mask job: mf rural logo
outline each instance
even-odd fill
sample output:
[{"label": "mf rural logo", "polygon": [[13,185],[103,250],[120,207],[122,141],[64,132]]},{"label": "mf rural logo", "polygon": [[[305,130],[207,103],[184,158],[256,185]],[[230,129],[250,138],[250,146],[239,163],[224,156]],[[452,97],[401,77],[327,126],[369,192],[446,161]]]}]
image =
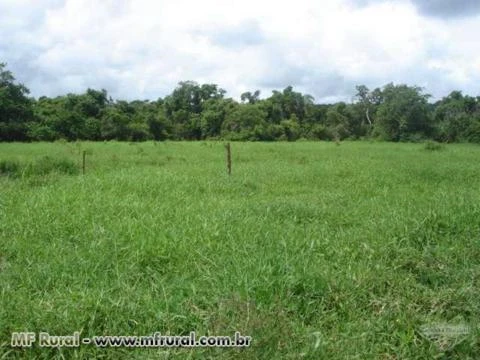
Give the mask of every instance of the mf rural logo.
[{"label": "mf rural logo", "polygon": [[420,335],[425,338],[434,343],[442,350],[446,350],[450,349],[467,339],[474,329],[468,325],[464,324],[435,323],[434,323],[430,324],[426,324],[421,326],[419,330]]}]

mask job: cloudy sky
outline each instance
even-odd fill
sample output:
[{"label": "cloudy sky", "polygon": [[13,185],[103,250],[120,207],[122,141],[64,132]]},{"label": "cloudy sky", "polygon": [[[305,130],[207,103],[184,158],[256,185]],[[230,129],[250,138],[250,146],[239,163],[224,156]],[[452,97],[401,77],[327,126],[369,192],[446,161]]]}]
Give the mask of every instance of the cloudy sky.
[{"label": "cloudy sky", "polygon": [[262,90],[262,97],[270,95],[272,89],[282,89],[288,85],[314,96],[317,102],[350,101],[355,92],[355,85],[364,84],[373,88],[392,82],[423,86],[437,99],[456,89],[471,95],[480,95],[480,0],[308,0],[282,1],[244,0],[240,1],[220,0],[0,0],[0,62],[6,62],[16,78],[30,88],[33,96],[54,96],[71,92],[81,92],[89,87],[97,89],[104,88],[116,99],[156,99],[170,93],[179,81],[188,80],[218,84],[236,99],[244,91]]}]

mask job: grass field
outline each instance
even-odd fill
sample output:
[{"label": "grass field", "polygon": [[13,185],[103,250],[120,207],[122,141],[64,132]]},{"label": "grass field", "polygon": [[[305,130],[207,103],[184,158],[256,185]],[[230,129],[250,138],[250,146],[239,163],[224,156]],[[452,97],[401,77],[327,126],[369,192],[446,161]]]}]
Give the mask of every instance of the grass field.
[{"label": "grass field", "polygon": [[[72,143],[0,144],[0,244],[0,358],[221,359],[480,359],[479,328],[480,306],[480,146],[448,145],[438,150],[427,150],[423,144],[403,144],[356,142],[332,143],[232,143],[233,175],[227,176],[223,143],[212,142],[112,143]],[[83,337],[98,335],[149,335],[159,330],[162,334],[185,335],[194,330],[200,335],[232,335],[236,330],[253,338],[251,347],[242,349],[220,348],[166,349],[98,348],[86,345],[75,348],[11,348],[11,332],[28,331],[67,335],[80,330]],[[87,151],[86,175],[81,174],[81,153]],[[431,328],[451,329],[443,335],[428,334]],[[468,329],[457,335],[455,329]]]}]

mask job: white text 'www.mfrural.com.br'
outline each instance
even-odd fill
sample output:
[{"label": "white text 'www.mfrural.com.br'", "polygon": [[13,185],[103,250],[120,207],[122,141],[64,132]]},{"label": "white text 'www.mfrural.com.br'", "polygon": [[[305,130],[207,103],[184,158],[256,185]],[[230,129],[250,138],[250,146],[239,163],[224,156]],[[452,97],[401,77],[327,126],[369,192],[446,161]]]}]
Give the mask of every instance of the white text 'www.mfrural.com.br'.
[{"label": "white text 'www.mfrural.com.br'", "polygon": [[168,335],[162,335],[159,331],[147,336],[103,336],[81,337],[80,332],[75,332],[71,335],[62,336],[52,335],[46,332],[16,332],[12,333],[11,344],[12,347],[31,347],[35,345],[41,347],[57,348],[64,347],[79,347],[82,345],[93,345],[100,348],[115,347],[155,347],[178,348],[201,347],[250,347],[252,339],[250,336],[245,336],[237,332],[232,336],[197,336],[193,330],[189,335],[180,336]]}]

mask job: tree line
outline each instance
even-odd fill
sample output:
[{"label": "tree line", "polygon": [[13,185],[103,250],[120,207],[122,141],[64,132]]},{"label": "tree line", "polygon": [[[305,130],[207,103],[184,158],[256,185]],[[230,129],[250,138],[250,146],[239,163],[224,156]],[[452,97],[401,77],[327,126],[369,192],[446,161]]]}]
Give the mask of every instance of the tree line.
[{"label": "tree line", "polygon": [[88,89],[82,94],[69,94],[52,98],[43,96],[37,99],[29,96],[29,88],[16,82],[12,73],[8,71],[5,64],[0,63],[0,141],[7,141],[102,140],[141,141],[148,140],[190,140],[219,139],[253,141],[294,141],[299,139],[322,140],[334,140],[376,138],[388,141],[420,141],[428,139],[444,142],[471,142],[480,143],[480,96],[475,97],[463,95],[461,91],[454,91],[435,103],[429,102],[430,96],[420,87],[393,83],[371,90],[363,85],[357,86],[353,103],[315,104],[313,96],[295,91],[290,85],[281,91],[273,91],[269,98],[260,99],[260,91],[242,93],[240,102],[226,96],[226,91],[215,84],[201,84],[191,81],[180,82],[170,95],[154,101],[145,100],[125,101],[112,99],[105,90]]}]

